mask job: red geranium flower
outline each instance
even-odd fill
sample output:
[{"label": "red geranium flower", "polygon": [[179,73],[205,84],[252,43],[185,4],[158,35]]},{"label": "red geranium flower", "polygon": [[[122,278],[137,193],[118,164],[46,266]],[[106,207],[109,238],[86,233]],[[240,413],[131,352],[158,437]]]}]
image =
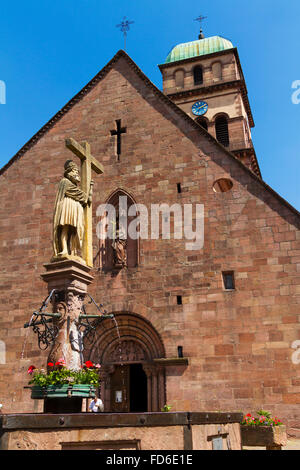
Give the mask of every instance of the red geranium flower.
[{"label": "red geranium flower", "polygon": [[47,365],[50,367],[53,367],[55,365],[51,362],[50,361]]},{"label": "red geranium flower", "polygon": [[91,361],[87,361],[86,360],[85,365],[87,368],[91,368],[94,367],[93,363]]},{"label": "red geranium flower", "polygon": [[37,368],[33,365],[31,365],[28,369],[27,373],[30,374],[32,374],[34,370],[35,369]]},{"label": "red geranium flower", "polygon": [[245,416],[250,417],[251,417],[251,414],[249,413]]},{"label": "red geranium flower", "polygon": [[57,366],[64,367],[66,364],[63,358],[59,359],[55,364],[55,366]]}]

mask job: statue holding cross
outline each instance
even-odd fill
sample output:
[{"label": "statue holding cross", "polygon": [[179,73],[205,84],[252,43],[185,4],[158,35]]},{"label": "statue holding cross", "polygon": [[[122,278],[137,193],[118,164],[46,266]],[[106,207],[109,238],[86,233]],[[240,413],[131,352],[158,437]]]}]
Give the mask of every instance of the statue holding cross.
[{"label": "statue holding cross", "polygon": [[71,138],[66,140],[66,147],[81,159],[81,178],[78,166],[71,160],[67,160],[64,167],[64,176],[59,184],[56,197],[53,224],[53,247],[54,255],[51,261],[56,261],[64,259],[76,259],[82,262],[83,260],[88,266],[93,267],[92,238],[92,204],[93,182],[91,178],[92,170],[99,174],[103,174],[103,166],[90,154],[90,145],[85,141],[81,145]]}]

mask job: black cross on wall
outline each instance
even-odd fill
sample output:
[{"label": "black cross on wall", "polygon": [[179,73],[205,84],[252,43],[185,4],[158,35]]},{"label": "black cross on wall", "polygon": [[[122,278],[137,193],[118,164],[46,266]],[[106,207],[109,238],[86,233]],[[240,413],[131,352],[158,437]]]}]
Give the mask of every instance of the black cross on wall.
[{"label": "black cross on wall", "polygon": [[117,136],[117,154],[118,160],[120,160],[121,150],[121,135],[127,132],[127,128],[125,127],[121,127],[121,120],[116,120],[116,125],[117,129],[115,130],[111,130],[111,136]]}]

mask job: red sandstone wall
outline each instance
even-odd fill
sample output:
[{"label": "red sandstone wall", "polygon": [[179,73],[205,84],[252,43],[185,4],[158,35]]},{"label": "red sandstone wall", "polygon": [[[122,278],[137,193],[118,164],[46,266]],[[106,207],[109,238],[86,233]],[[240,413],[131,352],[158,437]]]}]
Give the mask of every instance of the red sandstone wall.
[{"label": "red sandstone wall", "polygon": [[[1,176],[0,239],[1,274],[0,281],[0,340],[6,341],[7,365],[0,365],[0,400],[4,405],[3,412],[33,411],[33,404],[23,387],[27,382],[26,372],[28,365],[44,366],[47,354],[39,351],[36,336],[29,331],[24,359],[20,360],[27,331],[22,327],[47,294],[46,287],[38,276],[51,256],[51,225],[56,186],[62,174],[64,161],[72,156],[64,146],[64,139],[70,136],[79,141],[89,140],[93,155],[104,165],[105,175],[95,178],[94,211],[117,187],[128,191],[138,203],[197,203],[205,204],[205,241],[203,251],[185,251],[186,240],[142,240],[140,246],[140,263],[138,268],[122,272],[116,277],[97,271],[97,261],[94,272],[95,280],[90,292],[109,312],[126,311],[141,314],[150,321],[163,340],[167,357],[177,356],[177,345],[182,345],[190,365],[185,369],[170,367],[167,373],[167,402],[173,406],[172,411],[231,410],[254,411],[260,408],[268,409],[284,419],[294,431],[300,429],[300,366],[292,363],[291,343],[300,338],[299,313],[300,291],[300,242],[299,219],[290,209],[264,188],[215,144],[209,141],[160,100],[121,58],[113,70],[20,159]],[[117,164],[114,152],[114,139],[109,136],[118,118],[127,126],[121,159]],[[234,181],[234,190],[223,194],[212,192],[213,181],[227,175]],[[221,272],[234,269],[236,278],[236,291],[223,292]],[[176,294],[183,295],[183,306],[177,305]],[[184,191],[177,195],[177,182],[182,184]],[[95,235],[94,249],[95,255],[99,244]]]}]

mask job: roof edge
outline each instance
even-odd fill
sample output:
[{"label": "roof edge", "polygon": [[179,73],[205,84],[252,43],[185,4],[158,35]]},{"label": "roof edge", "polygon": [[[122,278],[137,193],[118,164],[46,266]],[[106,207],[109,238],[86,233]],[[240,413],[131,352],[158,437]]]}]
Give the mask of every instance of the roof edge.
[{"label": "roof edge", "polygon": [[161,69],[174,66],[176,64],[180,64],[192,61],[194,61],[204,58],[212,57],[225,54],[232,51],[232,52],[237,51],[237,47],[232,47],[234,48],[227,49],[206,54],[197,56],[194,56],[190,58],[181,59],[176,61],[171,62],[167,62],[160,64],[157,66]]}]

